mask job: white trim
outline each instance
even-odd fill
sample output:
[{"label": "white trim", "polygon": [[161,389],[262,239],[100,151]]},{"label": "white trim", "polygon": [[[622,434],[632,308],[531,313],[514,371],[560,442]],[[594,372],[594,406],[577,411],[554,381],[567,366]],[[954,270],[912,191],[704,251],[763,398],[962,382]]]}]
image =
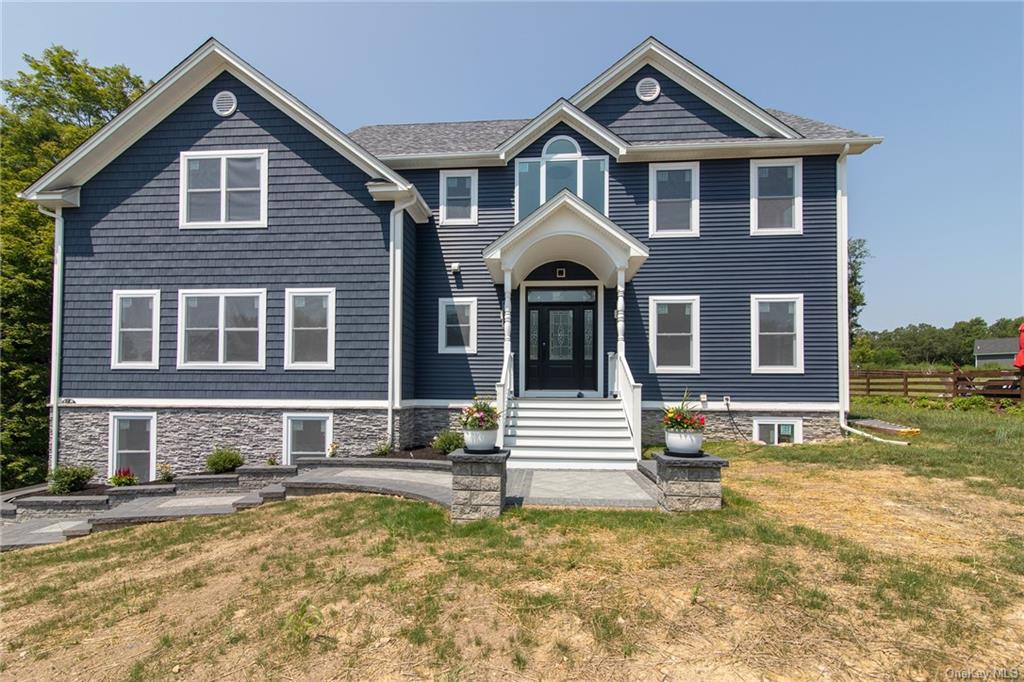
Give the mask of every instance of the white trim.
[{"label": "white trim", "polygon": [[[750,159],[750,235],[755,236],[794,235],[802,234],[803,220],[802,165],[802,158],[792,158],[768,159]],[[759,187],[758,169],[762,167],[787,167],[791,165],[794,169],[793,226],[785,228],[758,228],[759,213],[758,209]]]},{"label": "white trim", "polygon": [[[471,297],[438,298],[438,354],[475,354],[477,350],[477,333],[478,329],[477,312],[477,297]],[[468,346],[462,346],[448,347],[446,341],[446,309],[447,305],[470,305],[470,337]]]},{"label": "white trim", "polygon": [[790,138],[800,138],[799,134],[790,127],[728,86],[666,46],[655,38],[649,37],[576,93],[570,100],[577,107],[586,110],[646,64],[653,66],[661,72],[743,126],[760,136]]},{"label": "white trim", "polygon": [[560,98],[495,149],[499,159],[505,163],[514,158],[539,137],[559,123],[564,123],[609,153],[617,158],[624,154],[629,145],[626,141],[593,119],[573,104]]},{"label": "white trim", "polygon": [[793,418],[777,417],[755,416],[752,420],[752,435],[751,440],[758,441],[758,430],[761,425],[775,425],[775,443],[770,445],[778,445],[778,426],[782,424],[789,424],[793,426],[793,444],[799,444],[803,442],[803,434],[802,430],[803,422],[802,418],[797,417]]},{"label": "white trim", "polygon": [[[576,397],[581,391],[585,397],[598,398],[604,395],[604,378],[606,359],[604,351],[604,284],[598,280],[543,280],[529,281],[523,280],[519,286],[520,295],[519,352],[518,372],[519,396],[524,397]],[[596,311],[597,325],[597,353],[595,360],[597,367],[597,390],[590,391],[527,390],[525,386],[526,368],[526,325],[527,291],[529,287],[560,288],[597,288],[597,307]]]},{"label": "white trim", "polygon": [[[265,370],[266,330],[266,289],[183,289],[178,291],[177,332],[177,369],[182,370],[204,369],[223,370],[254,369]],[[258,337],[258,359],[256,363],[223,362],[225,333],[224,318],[224,296],[257,296],[259,304]],[[219,296],[218,329],[218,362],[185,362],[185,298],[191,296]]]},{"label": "white trim", "polygon": [[[478,171],[474,169],[467,169],[463,170],[440,170],[439,189],[439,225],[476,225],[478,221]],[[471,181],[471,216],[467,219],[451,219],[447,217],[447,185],[446,180],[450,177],[469,177]]]},{"label": "white trim", "polygon": [[[267,217],[268,201],[268,149],[233,150],[223,150],[182,151],[179,155],[179,229],[229,229],[266,228],[268,223]],[[227,221],[227,162],[228,158],[260,158],[260,219],[253,221]],[[220,158],[220,185],[219,189],[221,221],[191,222],[187,220],[188,175],[187,164],[188,160],[199,158]]]},{"label": "white trim", "polygon": [[[659,238],[700,237],[700,162],[673,162],[665,163],[649,164],[649,238]],[[690,229],[658,229],[657,224],[657,173],[661,170],[691,170]]]},{"label": "white trim", "polygon": [[[139,290],[115,289],[112,293],[112,307],[111,362],[111,369],[159,369],[160,303],[160,289]],[[152,300],[151,333],[151,361],[127,362],[119,361],[120,341],[120,299],[125,298],[148,298]]]},{"label": "white trim", "polygon": [[157,414],[153,412],[110,412],[108,430],[108,478],[114,475],[116,468],[116,437],[117,432],[116,425],[118,419],[150,419],[150,450],[149,454],[151,481],[156,480],[157,475],[156,468],[156,444]]},{"label": "white trim", "polygon": [[838,324],[839,396],[841,415],[849,411],[850,392],[849,363],[849,324],[848,235],[847,158],[845,150],[837,160],[837,277],[838,303],[837,310]]},{"label": "white trim", "polygon": [[[654,374],[700,374],[700,295],[654,295],[649,297],[649,373]],[[656,308],[658,303],[691,303],[691,366],[678,366],[658,365],[657,360],[657,319]]]},{"label": "white trim", "polygon": [[[292,464],[291,457],[291,441],[290,422],[295,419],[318,420],[323,420],[326,422],[325,433],[325,446],[324,457],[329,452],[331,444],[333,440],[333,413],[297,412],[286,412],[282,414],[282,426],[283,430],[282,447],[282,463],[286,465]],[[316,456],[304,454],[302,456]]]},{"label": "white trim", "polygon": [[398,406],[403,409],[408,408],[435,408],[460,409],[472,404],[472,400],[454,400],[432,399],[414,399],[412,400],[402,401]]},{"label": "white trim", "polygon": [[[285,328],[284,351],[284,370],[334,370],[336,350],[335,342],[336,322],[336,288],[285,288]],[[293,343],[293,315],[292,298],[298,295],[319,296],[328,296],[327,315],[327,362],[297,362],[292,359]]]},{"label": "white trim", "polygon": [[175,67],[108,123],[19,195],[27,200],[39,200],[41,193],[85,184],[89,179],[222,72],[227,71],[373,178],[381,177],[403,191],[413,187],[406,180],[311,109],[251,66],[212,37]]},{"label": "white trim", "polygon": [[365,400],[271,399],[175,398],[133,398],[111,397],[106,398],[86,397],[63,397],[60,401],[61,408],[92,407],[172,409],[213,408],[236,409],[295,409],[306,408],[329,409],[386,409],[387,400]]},{"label": "white trim", "polygon": [[[751,362],[751,373],[758,374],[804,374],[803,294],[785,294],[763,293],[750,295]],[[795,302],[795,322],[794,366],[761,366],[759,359],[759,313],[758,306],[759,302]]]},{"label": "white trim", "polygon": [[[745,402],[732,400],[728,406],[722,401],[711,401],[698,403],[701,411],[714,412],[749,412],[753,411],[768,412],[836,412],[839,408],[839,404],[834,402],[819,403],[811,402]],[[678,405],[678,401],[674,402],[660,401],[643,401],[642,408],[646,410],[658,410]]]}]

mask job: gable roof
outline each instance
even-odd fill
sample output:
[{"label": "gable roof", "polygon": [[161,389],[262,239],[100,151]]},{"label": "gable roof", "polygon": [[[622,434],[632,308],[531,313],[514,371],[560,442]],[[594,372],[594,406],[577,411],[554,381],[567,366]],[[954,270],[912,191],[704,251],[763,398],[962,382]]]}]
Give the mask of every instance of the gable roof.
[{"label": "gable roof", "polygon": [[976,339],[973,352],[977,355],[998,354],[1005,354],[1014,355],[1020,350],[1018,337],[978,339]]},{"label": "gable roof", "polygon": [[629,145],[626,141],[564,99],[559,99],[540,114],[498,146],[496,150],[502,160],[506,161],[514,157],[531,143],[559,123],[565,123],[603,149],[617,158],[623,154]]},{"label": "gable roof", "polygon": [[799,138],[800,134],[791,127],[728,86],[653,37],[649,37],[590,82],[569,99],[572,103],[585,111],[618,85],[645,65],[651,65],[684,87],[758,136],[791,139]]},{"label": "gable roof", "polygon": [[110,121],[20,194],[21,198],[44,204],[53,202],[55,195],[67,196],[66,190],[81,186],[215,77],[226,71],[251,88],[370,176],[376,187],[415,196],[415,188],[397,173],[318,114],[211,37],[201,46]]}]

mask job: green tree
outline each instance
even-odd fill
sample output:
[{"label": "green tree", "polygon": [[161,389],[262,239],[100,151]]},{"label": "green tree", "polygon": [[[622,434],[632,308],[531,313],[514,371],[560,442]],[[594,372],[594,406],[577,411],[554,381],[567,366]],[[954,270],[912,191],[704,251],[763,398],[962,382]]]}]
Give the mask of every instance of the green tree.
[{"label": "green tree", "polygon": [[50,46],[38,59],[24,54],[27,69],[0,83],[6,104],[0,105],[0,204],[3,208],[0,217],[0,317],[4,326],[0,342],[0,486],[10,488],[41,480],[46,468],[52,273],[53,220],[39,213],[35,206],[15,196],[140,95],[148,85],[125,66],[94,67],[63,46]]},{"label": "green tree", "polygon": [[992,323],[987,330],[986,338],[1000,338],[1015,337],[1019,336],[1019,329],[1021,324],[1024,324],[1024,316],[1015,318],[1001,318]]},{"label": "green tree", "polygon": [[866,299],[863,290],[864,277],[863,268],[865,261],[871,255],[865,239],[857,238],[848,240],[848,313],[850,338],[852,342],[857,332],[862,331],[859,322],[859,316],[866,304]]}]

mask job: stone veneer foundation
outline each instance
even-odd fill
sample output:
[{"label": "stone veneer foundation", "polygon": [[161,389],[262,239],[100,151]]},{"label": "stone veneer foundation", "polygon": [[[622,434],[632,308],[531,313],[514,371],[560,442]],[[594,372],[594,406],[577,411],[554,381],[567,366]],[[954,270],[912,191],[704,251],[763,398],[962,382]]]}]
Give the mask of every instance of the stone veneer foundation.
[{"label": "stone veneer foundation", "polygon": [[[763,411],[743,411],[733,410],[731,421],[728,413],[719,411],[703,412],[707,418],[705,437],[710,440],[753,440],[753,418],[778,419],[802,419],[803,443],[834,439],[841,436],[838,412],[785,412]],[[664,443],[664,435],[661,420],[663,414],[662,410],[644,410],[642,414],[642,432],[644,445]]]}]

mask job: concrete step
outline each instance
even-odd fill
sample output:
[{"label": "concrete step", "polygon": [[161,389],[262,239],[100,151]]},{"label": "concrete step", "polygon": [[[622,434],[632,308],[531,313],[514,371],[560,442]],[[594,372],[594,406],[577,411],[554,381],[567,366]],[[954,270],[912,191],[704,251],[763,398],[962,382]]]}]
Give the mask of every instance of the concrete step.
[{"label": "concrete step", "polygon": [[629,436],[614,438],[610,437],[602,438],[593,438],[581,437],[578,433],[564,436],[539,436],[525,435],[505,436],[504,447],[511,448],[536,447],[567,447],[575,450],[608,449],[622,448],[632,452],[632,440]]},{"label": "concrete step", "polygon": [[545,458],[575,460],[580,459],[592,459],[597,460],[630,458],[635,462],[635,457],[633,447],[584,447],[558,446],[546,444],[537,446],[520,446],[511,447],[511,458]]},{"label": "concrete step", "polygon": [[513,408],[506,411],[506,419],[529,418],[539,418],[573,420],[580,420],[584,419],[597,421],[626,419],[622,409],[612,410],[595,410],[591,409],[563,410],[540,408]]},{"label": "concrete step", "polygon": [[627,425],[591,425],[581,428],[577,425],[537,424],[539,425],[517,424],[508,426],[505,431],[506,437],[517,436],[562,438],[582,437],[587,438],[630,438],[630,433]]},{"label": "concrete step", "polygon": [[517,407],[564,410],[622,410],[621,401],[614,399],[544,398],[515,398],[509,407]]},{"label": "concrete step", "polygon": [[286,499],[286,491],[283,485],[279,484],[271,484],[257,491],[256,494],[265,502],[282,500]]}]

